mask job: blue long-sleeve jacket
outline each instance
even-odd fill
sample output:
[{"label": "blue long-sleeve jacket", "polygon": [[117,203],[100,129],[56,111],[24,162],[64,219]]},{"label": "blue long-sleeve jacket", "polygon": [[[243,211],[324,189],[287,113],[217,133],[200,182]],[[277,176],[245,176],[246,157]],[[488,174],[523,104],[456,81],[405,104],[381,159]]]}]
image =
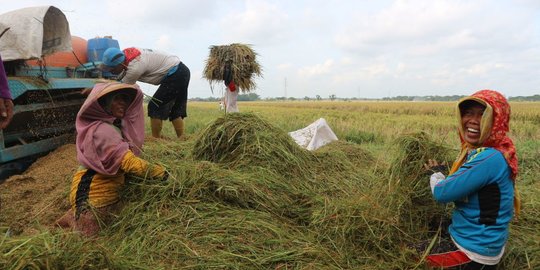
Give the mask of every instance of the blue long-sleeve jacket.
[{"label": "blue long-sleeve jacket", "polygon": [[453,174],[436,184],[433,193],[435,199],[442,203],[455,202],[455,208],[452,215],[452,223],[449,228],[450,235],[463,248],[485,256],[495,256],[499,254],[507,241],[510,221],[513,215],[513,199],[514,193],[513,182],[510,177],[511,171],[502,153],[492,148],[479,148],[472,151],[467,157],[467,161]]}]

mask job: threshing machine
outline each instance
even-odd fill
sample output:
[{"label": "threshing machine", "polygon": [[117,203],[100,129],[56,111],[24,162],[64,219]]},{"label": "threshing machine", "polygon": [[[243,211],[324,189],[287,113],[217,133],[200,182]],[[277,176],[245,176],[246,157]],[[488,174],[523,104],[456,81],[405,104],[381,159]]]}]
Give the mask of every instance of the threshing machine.
[{"label": "threshing machine", "polygon": [[[74,142],[75,117],[85,98],[81,93],[83,89],[93,87],[98,80],[104,80],[98,66],[97,57],[96,53],[90,51],[85,40],[71,36],[65,15],[58,8],[51,6],[43,6],[20,9],[0,15],[0,33],[5,31],[0,40],[0,51],[8,77],[8,83],[15,106],[13,119],[8,127],[0,131],[0,181],[11,174],[24,170],[36,156],[42,155],[67,142]],[[94,58],[88,57],[88,53],[94,54]]]}]

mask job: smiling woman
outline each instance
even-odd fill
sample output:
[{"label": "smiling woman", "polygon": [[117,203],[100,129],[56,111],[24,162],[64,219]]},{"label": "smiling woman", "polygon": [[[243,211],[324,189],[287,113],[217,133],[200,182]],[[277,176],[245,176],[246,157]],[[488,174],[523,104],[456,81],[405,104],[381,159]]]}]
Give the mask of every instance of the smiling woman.
[{"label": "smiling woman", "polygon": [[510,106],[504,96],[498,92],[490,90],[482,90],[461,100],[458,104],[459,132],[462,143],[462,150],[447,177],[440,172],[433,173],[430,178],[430,184],[434,199],[443,203],[453,202],[455,207],[452,217],[452,222],[444,232],[438,244],[431,248],[430,255],[426,258],[431,266],[444,268],[458,266],[464,266],[459,269],[495,269],[504,254],[509,232],[509,224],[515,214],[519,215],[520,203],[514,182],[518,171],[518,163],[513,142],[506,134],[509,130]]},{"label": "smiling woman", "polygon": [[[459,107],[461,115],[461,120],[463,139],[472,145],[477,145],[481,142],[480,138],[481,132],[482,127],[490,128],[491,124],[487,125],[481,126],[481,121],[483,116],[486,109],[486,105],[474,100],[467,100],[459,104]],[[491,119],[491,110],[488,110],[485,117]],[[488,134],[489,128],[488,130],[484,130],[483,134]]]}]

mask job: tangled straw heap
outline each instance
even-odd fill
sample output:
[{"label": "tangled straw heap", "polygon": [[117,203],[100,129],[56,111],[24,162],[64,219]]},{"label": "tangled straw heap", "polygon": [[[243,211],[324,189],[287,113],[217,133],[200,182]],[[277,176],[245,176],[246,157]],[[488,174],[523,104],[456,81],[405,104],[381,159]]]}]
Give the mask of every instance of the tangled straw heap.
[{"label": "tangled straw heap", "polygon": [[195,144],[193,151],[193,156],[199,160],[205,160],[218,163],[228,164],[232,167],[249,167],[258,165],[275,169],[280,168],[286,171],[297,170],[308,171],[308,163],[313,157],[311,153],[306,150],[302,149],[283,131],[257,116],[253,114],[245,113],[235,113],[226,115],[218,119],[212,124],[202,131]]},{"label": "tangled straw heap", "polygon": [[262,77],[262,71],[260,66],[256,59],[257,53],[252,49],[250,45],[235,43],[229,45],[213,46],[210,47],[210,53],[204,69],[203,76],[205,78],[212,84],[219,83],[224,80],[224,72],[227,65],[230,65],[232,72],[232,80],[241,91],[246,92],[250,92],[256,88],[256,84],[253,77],[255,75]]},{"label": "tangled straw heap", "polygon": [[433,200],[431,190],[429,186],[429,179],[430,173],[424,169],[423,165],[432,159],[448,164],[452,156],[451,149],[439,142],[434,141],[429,135],[424,132],[418,132],[410,134],[404,134],[396,140],[398,149],[398,153],[393,162],[390,171],[396,187],[400,189],[399,194],[405,197],[403,203],[403,207],[407,210],[403,212],[404,224],[411,224],[410,231],[416,231],[420,226],[431,227],[428,229],[437,229],[432,226],[438,226],[442,217],[449,216],[448,211],[445,205],[437,203]]}]

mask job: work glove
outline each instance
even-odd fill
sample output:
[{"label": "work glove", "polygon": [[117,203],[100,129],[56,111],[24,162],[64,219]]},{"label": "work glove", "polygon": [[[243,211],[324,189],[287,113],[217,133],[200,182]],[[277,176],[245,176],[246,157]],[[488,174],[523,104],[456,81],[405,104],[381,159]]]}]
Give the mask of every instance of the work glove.
[{"label": "work glove", "polygon": [[445,180],[445,175],[440,172],[435,172],[437,173],[433,173],[430,177],[430,185],[432,193],[434,193],[434,189],[437,184],[441,181]]},{"label": "work glove", "polygon": [[448,172],[448,167],[445,162],[439,163],[435,160],[430,158],[426,164],[424,164],[424,170],[425,168],[427,174],[430,174],[430,186],[433,194],[435,187],[438,183],[446,178],[445,176]]}]

